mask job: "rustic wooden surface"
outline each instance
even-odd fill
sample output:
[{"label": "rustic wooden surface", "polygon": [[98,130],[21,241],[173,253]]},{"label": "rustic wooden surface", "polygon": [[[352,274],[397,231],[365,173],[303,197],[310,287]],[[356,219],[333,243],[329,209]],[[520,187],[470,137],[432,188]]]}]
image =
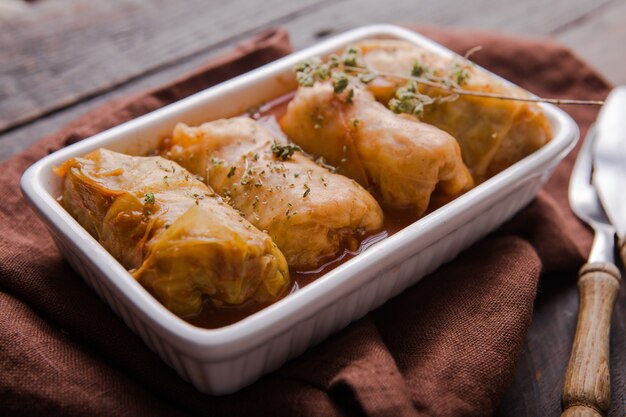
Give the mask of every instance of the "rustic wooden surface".
[{"label": "rustic wooden surface", "polygon": [[[626,2],[621,0],[476,0],[469,2],[450,0],[367,0],[247,0],[213,1],[121,0],[102,2],[75,0],[0,0],[0,161],[8,157],[90,109],[108,100],[151,87],[185,73],[249,35],[268,27],[282,26],[289,29],[294,47],[301,48],[329,35],[364,24],[388,22],[470,27],[534,36],[548,36],[558,39],[594,65],[613,83],[626,85]],[[497,414],[501,416],[559,416],[560,397],[576,321],[578,298],[575,280],[564,276],[562,282],[542,283],[536,304],[533,323],[512,384]],[[611,381],[612,399],[610,416],[626,416],[626,285],[622,285],[616,306],[611,333]]]}]

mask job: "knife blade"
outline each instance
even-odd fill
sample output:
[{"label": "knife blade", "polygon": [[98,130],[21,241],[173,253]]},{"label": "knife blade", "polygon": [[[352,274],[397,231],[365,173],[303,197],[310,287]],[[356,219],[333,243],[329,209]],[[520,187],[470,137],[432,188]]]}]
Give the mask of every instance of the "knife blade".
[{"label": "knife blade", "polygon": [[609,219],[616,229],[620,248],[620,255],[625,266],[626,264],[626,85],[614,89],[607,98],[600,112],[595,126],[597,134],[593,151],[594,167],[592,181],[596,189],[601,202]]}]

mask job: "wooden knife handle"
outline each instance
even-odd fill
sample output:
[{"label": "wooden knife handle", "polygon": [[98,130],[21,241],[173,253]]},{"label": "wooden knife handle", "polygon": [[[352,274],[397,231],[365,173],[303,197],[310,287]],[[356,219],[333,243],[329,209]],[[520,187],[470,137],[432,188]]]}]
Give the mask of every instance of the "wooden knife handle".
[{"label": "wooden knife handle", "polygon": [[614,264],[607,263],[587,263],[580,269],[578,283],[580,305],[579,306],[578,320],[571,354],[565,378],[563,393],[563,412],[560,417],[587,416],[601,417],[605,415],[610,407],[609,343],[609,335],[611,318],[621,279],[619,271]]}]

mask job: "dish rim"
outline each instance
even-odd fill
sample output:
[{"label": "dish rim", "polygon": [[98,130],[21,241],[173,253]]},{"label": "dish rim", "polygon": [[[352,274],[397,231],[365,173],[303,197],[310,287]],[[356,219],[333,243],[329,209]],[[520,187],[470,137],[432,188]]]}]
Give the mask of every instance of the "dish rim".
[{"label": "dish rim", "polygon": [[[325,274],[304,288],[233,324],[215,329],[205,329],[189,324],[168,310],[145,290],[57,201],[44,187],[52,172],[52,168],[72,157],[83,155],[94,149],[127,140],[123,137],[164,117],[182,113],[214,97],[227,96],[230,91],[261,82],[310,57],[326,55],[359,40],[378,37],[392,37],[418,44],[445,56],[458,56],[453,52],[419,33],[393,25],[370,25],[348,31],[197,93],[181,100],[63,148],[39,160],[25,171],[20,183],[23,194],[57,236],[61,236],[80,254],[82,262],[90,262],[100,275],[107,278],[104,284],[130,304],[136,313],[161,335],[177,345],[184,345],[187,354],[214,361],[235,357],[288,331],[292,326],[307,319],[379,275],[383,271],[390,268],[430,245],[439,236],[443,236],[455,230],[454,223],[464,219],[471,221],[469,208],[485,203],[503,193],[518,180],[522,180],[553,160],[558,161],[574,147],[578,138],[578,128],[569,115],[553,105],[539,104],[550,120],[554,135],[551,141],[535,152],[459,197],[374,245],[359,255]],[[501,80],[512,83],[496,75]]]}]

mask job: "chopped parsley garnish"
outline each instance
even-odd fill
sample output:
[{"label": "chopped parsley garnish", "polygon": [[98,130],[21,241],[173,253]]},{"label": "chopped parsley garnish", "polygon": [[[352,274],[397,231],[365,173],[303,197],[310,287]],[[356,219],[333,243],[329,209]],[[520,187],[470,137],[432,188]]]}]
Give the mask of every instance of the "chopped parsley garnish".
[{"label": "chopped parsley garnish", "polygon": [[422,94],[417,91],[417,85],[415,81],[410,81],[407,85],[398,89],[395,94],[395,97],[389,101],[388,106],[394,113],[404,113],[419,117],[423,114],[424,106],[428,104],[431,104],[435,101],[429,96]]},{"label": "chopped parsley garnish", "polygon": [[271,146],[271,150],[275,157],[285,162],[287,159],[291,158],[295,151],[302,151],[302,149],[297,145],[291,143],[283,145],[278,143],[279,142],[274,142]]},{"label": "chopped parsley garnish", "polygon": [[144,195],[144,203],[147,204],[151,205],[155,204],[155,197],[153,193],[151,192],[149,192]]},{"label": "chopped parsley garnish", "polygon": [[425,75],[429,73],[430,69],[425,66],[420,64],[417,60],[414,60],[413,63],[411,71],[411,75],[415,77],[420,77]]},{"label": "chopped parsley garnish", "polygon": [[333,73],[333,77],[332,83],[335,94],[339,94],[343,92],[348,86],[349,84],[349,80],[348,76],[344,73],[343,72],[339,72],[337,73]]},{"label": "chopped parsley garnish", "polygon": [[229,170],[227,176],[227,178],[230,178],[235,175],[236,167],[232,166]]},{"label": "chopped parsley garnish", "polygon": [[366,73],[364,74],[358,74],[358,76],[359,80],[365,84],[368,84],[376,79],[378,75],[374,73]]},{"label": "chopped parsley garnish", "polygon": [[468,70],[467,66],[458,63],[454,63],[452,67],[452,74],[451,74],[453,81],[460,86],[464,85],[470,77],[470,73]]},{"label": "chopped parsley garnish", "polygon": [[364,66],[361,59],[361,51],[355,46],[351,44],[346,50],[340,59],[345,66],[354,67],[362,67]]},{"label": "chopped parsley garnish", "polygon": [[350,88],[348,91],[346,98],[346,103],[351,104],[353,104],[354,90],[355,89]]},{"label": "chopped parsley garnish", "polygon": [[296,212],[291,212],[292,205],[291,203],[287,203],[288,206],[285,212],[285,216],[288,218],[289,218],[293,215],[298,213]]},{"label": "chopped parsley garnish", "polygon": [[323,63],[320,59],[316,57],[298,64],[293,68],[296,75],[296,78],[299,84],[304,87],[311,87],[318,81],[323,81],[329,79],[331,75],[331,70],[339,64],[336,60],[331,60],[327,63]]}]

